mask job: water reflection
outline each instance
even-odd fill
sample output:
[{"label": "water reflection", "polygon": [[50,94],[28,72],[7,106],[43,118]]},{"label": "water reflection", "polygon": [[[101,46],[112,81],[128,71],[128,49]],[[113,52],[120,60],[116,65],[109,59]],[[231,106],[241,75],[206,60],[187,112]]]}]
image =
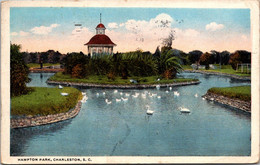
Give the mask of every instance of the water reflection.
[{"label": "water reflection", "polygon": [[11,156],[22,156],[27,152],[25,152],[28,147],[29,147],[28,144],[32,138],[33,139],[43,135],[46,136],[52,136],[53,133],[58,133],[56,132],[62,131],[63,128],[67,126],[71,123],[71,120],[67,120],[65,121],[59,122],[57,123],[49,124],[41,126],[32,127],[22,128],[11,129],[11,137],[10,141],[11,143],[10,150]]}]

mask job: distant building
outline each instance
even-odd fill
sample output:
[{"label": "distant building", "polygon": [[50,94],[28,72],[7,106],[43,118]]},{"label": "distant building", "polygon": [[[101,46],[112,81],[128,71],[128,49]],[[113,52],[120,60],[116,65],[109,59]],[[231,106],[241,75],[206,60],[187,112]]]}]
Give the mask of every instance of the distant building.
[{"label": "distant building", "polygon": [[97,25],[96,30],[96,35],[91,38],[88,43],[85,44],[83,44],[88,46],[88,52],[91,56],[96,55],[103,54],[112,55],[113,53],[113,47],[117,45],[116,44],[112,42],[110,38],[106,35],[105,34],[105,27],[101,22],[101,15],[100,17],[100,23]]}]

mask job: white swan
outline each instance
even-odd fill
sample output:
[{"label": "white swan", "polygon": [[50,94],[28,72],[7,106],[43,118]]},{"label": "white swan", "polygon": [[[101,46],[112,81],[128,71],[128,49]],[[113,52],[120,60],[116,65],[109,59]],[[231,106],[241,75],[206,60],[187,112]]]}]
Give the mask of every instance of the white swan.
[{"label": "white swan", "polygon": [[130,96],[130,94],[126,93],[125,95],[126,97]]},{"label": "white swan", "polygon": [[59,89],[63,89],[63,86],[59,85]]},{"label": "white swan", "polygon": [[119,90],[114,90],[114,93],[117,93],[118,91]]},{"label": "white swan", "polygon": [[99,95],[99,93],[96,93],[97,98]]},{"label": "white swan", "polygon": [[109,99],[105,99],[105,101],[107,104],[111,104],[113,102],[108,100]]},{"label": "white swan", "polygon": [[122,91],[121,93],[120,91],[120,95],[123,95]]},{"label": "white swan", "polygon": [[162,98],[160,97],[162,96],[157,96],[158,99]]},{"label": "white swan", "polygon": [[62,96],[68,96],[70,94],[68,93],[61,93]]},{"label": "white swan", "polygon": [[156,85],[156,88],[159,89],[160,89],[160,85]]},{"label": "white swan", "polygon": [[169,87],[169,90],[172,90],[172,87]]},{"label": "white swan", "polygon": [[86,96],[86,92],[82,92],[82,95],[85,96]]},{"label": "white swan", "polygon": [[127,101],[128,99],[129,98],[125,98],[121,97],[121,98],[123,101]]},{"label": "white swan", "polygon": [[147,112],[145,112],[149,115],[151,115],[155,112],[154,111],[153,112],[147,104],[146,109],[147,107]]},{"label": "white swan", "polygon": [[104,95],[107,93],[103,92],[103,96]]},{"label": "white swan", "polygon": [[197,93],[193,96],[198,97],[198,94]]},{"label": "white swan", "polygon": [[177,96],[181,95],[180,94],[178,91],[174,91],[174,95]]},{"label": "white swan", "polygon": [[168,89],[166,92],[167,93],[169,93]]},{"label": "white swan", "polygon": [[81,102],[84,103],[87,101],[88,97],[86,95],[82,98]]},{"label": "white swan", "polygon": [[179,107],[180,111],[183,113],[190,113],[190,110],[186,108],[182,107]]},{"label": "white swan", "polygon": [[116,102],[120,102],[122,100],[120,99],[116,99]]}]

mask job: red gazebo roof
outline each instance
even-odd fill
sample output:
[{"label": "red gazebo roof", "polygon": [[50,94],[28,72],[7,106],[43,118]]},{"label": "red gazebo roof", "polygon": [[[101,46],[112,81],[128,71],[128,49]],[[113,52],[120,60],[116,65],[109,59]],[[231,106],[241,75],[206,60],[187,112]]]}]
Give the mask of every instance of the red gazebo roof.
[{"label": "red gazebo roof", "polygon": [[105,28],[105,26],[101,23],[99,24],[98,24],[96,28]]},{"label": "red gazebo roof", "polygon": [[103,34],[98,34],[94,36],[89,40],[89,42],[83,45],[111,45],[116,46],[116,44],[111,41],[111,40],[107,35]]}]

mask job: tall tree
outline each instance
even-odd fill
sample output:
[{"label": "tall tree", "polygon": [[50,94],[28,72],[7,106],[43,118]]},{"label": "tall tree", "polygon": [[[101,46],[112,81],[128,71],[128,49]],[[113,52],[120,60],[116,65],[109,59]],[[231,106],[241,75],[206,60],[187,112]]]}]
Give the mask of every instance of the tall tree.
[{"label": "tall tree", "polygon": [[28,93],[29,89],[29,88],[26,87],[26,83],[30,82],[30,78],[28,76],[29,72],[29,68],[26,65],[23,59],[22,53],[20,51],[21,47],[20,45],[12,44],[11,43],[10,51],[11,59],[10,57],[11,67],[11,71],[10,69],[11,75],[11,96],[17,96]]}]

